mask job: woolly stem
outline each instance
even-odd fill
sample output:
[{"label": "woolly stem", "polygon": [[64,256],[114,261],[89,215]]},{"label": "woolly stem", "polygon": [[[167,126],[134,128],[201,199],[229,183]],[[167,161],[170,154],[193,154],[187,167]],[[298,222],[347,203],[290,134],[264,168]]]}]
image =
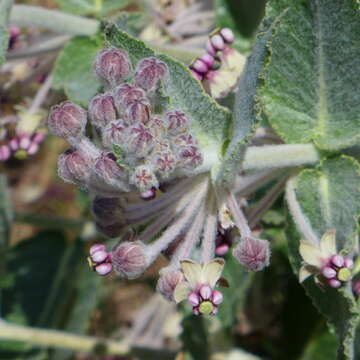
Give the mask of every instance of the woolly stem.
[{"label": "woolly stem", "polygon": [[286,198],[290,212],[296,225],[298,229],[303,235],[308,242],[316,246],[319,246],[319,241],[311,226],[309,221],[302,211],[301,207],[297,199],[296,194],[296,178],[292,178],[287,182],[286,191]]},{"label": "woolly stem", "polygon": [[251,235],[251,230],[249,226],[246,218],[243,213],[243,212],[238,204],[237,200],[232,192],[229,191],[227,197],[226,202],[232,215],[235,225],[237,226],[240,231],[241,237],[247,237]]}]

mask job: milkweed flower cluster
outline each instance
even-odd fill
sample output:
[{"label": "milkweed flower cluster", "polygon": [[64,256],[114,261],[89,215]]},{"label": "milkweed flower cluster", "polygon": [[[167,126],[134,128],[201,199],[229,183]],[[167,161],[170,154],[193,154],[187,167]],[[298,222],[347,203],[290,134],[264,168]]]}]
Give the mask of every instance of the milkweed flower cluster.
[{"label": "milkweed flower cluster", "polygon": [[[251,231],[234,194],[230,191],[219,194],[211,183],[210,174],[199,171],[204,158],[192,128],[192,121],[182,109],[172,108],[163,101],[170,75],[166,63],[154,56],[140,60],[134,72],[126,51],[115,48],[101,50],[95,59],[94,68],[97,75],[103,80],[105,91],[91,100],[87,111],[69,100],[53,107],[48,118],[48,125],[51,133],[66,139],[72,147],[59,157],[58,166],[59,175],[65,180],[86,188],[93,197],[92,210],[99,231],[110,237],[119,239],[118,245],[108,251],[103,244],[96,244],[90,249],[89,264],[94,271],[103,276],[112,273],[127,279],[134,279],[142,275],[161,253],[168,252],[170,258],[169,265],[161,269],[157,288],[167,299],[178,302],[186,298],[193,308],[194,314],[215,315],[222,300],[222,294],[215,288],[219,281],[224,265],[224,260],[216,258],[216,239],[219,232],[235,226],[239,229],[241,237],[238,246],[248,241]],[[243,246],[234,254],[242,264],[250,270],[258,270],[269,264],[269,244],[263,239],[260,247]],[[92,140],[85,134],[88,118],[93,129]],[[127,231],[139,225],[142,231]]]}]

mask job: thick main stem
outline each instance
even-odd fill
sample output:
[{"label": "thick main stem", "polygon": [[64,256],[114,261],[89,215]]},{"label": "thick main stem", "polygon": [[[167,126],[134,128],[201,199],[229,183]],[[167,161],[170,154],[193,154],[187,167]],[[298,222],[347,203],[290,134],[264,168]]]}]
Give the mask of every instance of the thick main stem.
[{"label": "thick main stem", "polygon": [[4,321],[0,321],[0,339],[6,340],[19,341],[41,346],[68,349],[76,351],[93,352],[100,352],[104,354],[123,355],[127,355],[130,350],[128,344],[120,341],[116,341],[106,340],[98,338],[67,333],[62,331],[29,327],[9,323]]}]

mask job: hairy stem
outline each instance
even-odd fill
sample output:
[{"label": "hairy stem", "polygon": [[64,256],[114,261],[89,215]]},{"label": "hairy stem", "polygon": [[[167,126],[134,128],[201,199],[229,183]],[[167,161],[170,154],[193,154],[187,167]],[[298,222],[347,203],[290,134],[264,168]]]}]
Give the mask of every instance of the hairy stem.
[{"label": "hairy stem", "polygon": [[104,354],[123,355],[127,355],[130,350],[128,344],[120,341],[113,341],[92,337],[73,334],[61,331],[24,326],[12,324],[4,321],[0,321],[0,339],[7,340],[21,341],[35,345],[47,347],[51,347],[67,349],[78,351],[91,352],[100,352]]},{"label": "hairy stem", "polygon": [[239,205],[237,200],[232,192],[229,192],[226,200],[226,204],[227,204],[234,220],[235,225],[237,226],[240,231],[241,237],[247,237],[251,236],[251,230],[248,224],[248,222],[244,214]]}]

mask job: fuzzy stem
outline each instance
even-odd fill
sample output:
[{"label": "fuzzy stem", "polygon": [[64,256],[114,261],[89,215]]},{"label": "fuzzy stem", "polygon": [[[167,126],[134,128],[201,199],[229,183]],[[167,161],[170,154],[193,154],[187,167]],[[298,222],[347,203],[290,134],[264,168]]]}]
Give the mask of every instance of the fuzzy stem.
[{"label": "fuzzy stem", "polygon": [[255,169],[278,168],[280,167],[297,166],[305,164],[312,164],[316,163],[320,160],[320,156],[314,145],[310,144],[285,144],[283,145],[277,145],[251,146],[246,150],[243,166],[243,170]]},{"label": "fuzzy stem", "polygon": [[206,222],[204,228],[202,243],[202,263],[208,263],[214,258],[215,254],[215,244],[217,232],[218,223],[217,214],[216,203],[213,194],[211,194],[208,203],[208,209]]},{"label": "fuzzy stem", "polygon": [[33,102],[28,110],[28,114],[34,114],[38,112],[46,98],[51,88],[53,79],[53,77],[51,73],[46,79],[37,92],[34,98]]},{"label": "fuzzy stem", "polygon": [[4,321],[0,321],[0,339],[4,340],[21,341],[35,345],[46,347],[51,347],[67,349],[76,351],[93,352],[100,352],[104,354],[123,355],[127,355],[130,350],[128,344],[120,341],[112,341],[93,337],[77,335],[55,330],[30,327],[12,324]]},{"label": "fuzzy stem", "polygon": [[9,22],[10,24],[20,26],[37,26],[49,29],[59,33],[75,35],[85,35],[90,36],[95,34],[99,30],[100,22],[96,20],[68,14],[55,10],[46,9],[38,6],[24,5],[14,5],[11,10]]},{"label": "fuzzy stem", "polygon": [[296,224],[298,229],[303,235],[308,242],[316,246],[319,246],[319,241],[311,226],[309,221],[302,211],[301,207],[297,199],[295,190],[296,186],[296,178],[292,178],[287,182],[286,191],[286,198],[290,212],[293,218],[293,219]]},{"label": "fuzzy stem", "polygon": [[234,220],[235,224],[238,228],[240,230],[240,234],[242,238],[251,236],[251,230],[248,224],[248,222],[241,209],[233,193],[229,191],[228,194],[226,201],[227,204]]}]

